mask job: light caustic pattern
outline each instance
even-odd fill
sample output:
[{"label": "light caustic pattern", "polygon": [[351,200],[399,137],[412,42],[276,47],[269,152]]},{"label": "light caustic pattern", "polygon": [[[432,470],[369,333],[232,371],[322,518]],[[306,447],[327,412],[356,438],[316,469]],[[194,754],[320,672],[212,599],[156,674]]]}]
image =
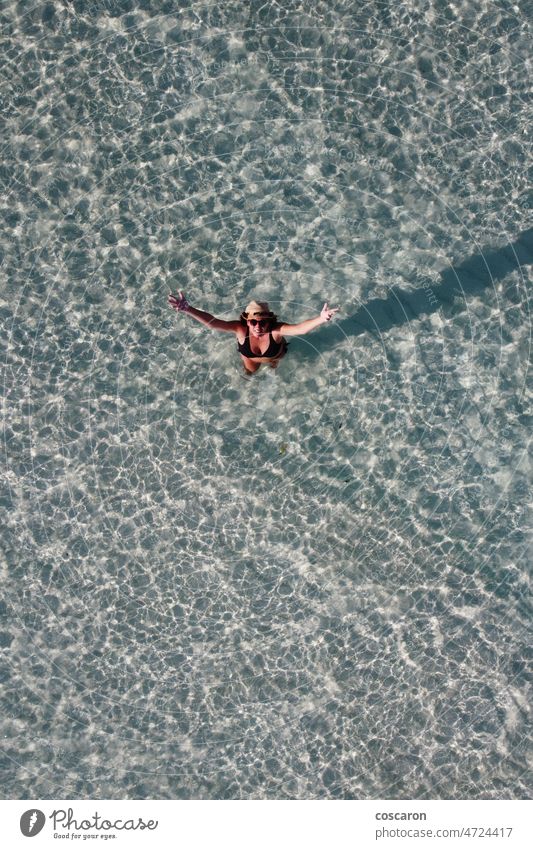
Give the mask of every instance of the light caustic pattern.
[{"label": "light caustic pattern", "polygon": [[[528,602],[526,565],[529,314],[532,248],[528,200],[528,24],[519,7],[507,2],[264,2],[260,3],[85,2],[2,3],[0,13],[2,137],[0,226],[3,392],[2,587],[0,647],[3,788],[13,798],[526,798]],[[251,298],[267,301],[285,323],[317,316],[325,300],[341,309],[334,321],[292,342],[278,369],[244,375],[233,335],[213,332],[167,307],[167,291],[180,288],[193,305],[224,319],[236,318]]]}]

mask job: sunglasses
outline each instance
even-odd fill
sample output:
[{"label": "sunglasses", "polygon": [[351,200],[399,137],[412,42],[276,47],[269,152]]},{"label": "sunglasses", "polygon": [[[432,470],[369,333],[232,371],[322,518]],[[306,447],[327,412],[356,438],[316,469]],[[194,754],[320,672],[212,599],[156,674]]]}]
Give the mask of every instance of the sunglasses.
[{"label": "sunglasses", "polygon": [[260,325],[260,326],[264,325],[268,323],[269,319],[258,319],[260,320],[253,319],[249,319],[248,322],[253,326]]}]

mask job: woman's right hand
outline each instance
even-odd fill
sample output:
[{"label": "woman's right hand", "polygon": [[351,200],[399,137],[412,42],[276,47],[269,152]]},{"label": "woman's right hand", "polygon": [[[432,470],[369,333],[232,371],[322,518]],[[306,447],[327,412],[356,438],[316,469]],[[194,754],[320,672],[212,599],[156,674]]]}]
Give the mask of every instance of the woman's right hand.
[{"label": "woman's right hand", "polygon": [[178,311],[188,311],[190,307],[182,291],[178,289],[178,295],[169,294],[168,301],[172,308]]}]

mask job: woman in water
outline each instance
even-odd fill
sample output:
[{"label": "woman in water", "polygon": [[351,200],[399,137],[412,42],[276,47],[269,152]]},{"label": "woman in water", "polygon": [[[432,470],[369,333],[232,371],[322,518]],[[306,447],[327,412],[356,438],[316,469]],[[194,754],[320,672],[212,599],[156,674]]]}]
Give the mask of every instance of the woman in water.
[{"label": "woman in water", "polygon": [[235,333],[237,340],[237,346],[242,358],[245,370],[250,373],[257,371],[262,363],[268,363],[273,368],[277,367],[281,358],[286,354],[288,344],[283,337],[294,335],[304,335],[332,318],[339,308],[330,309],[326,302],[319,316],[296,324],[288,324],[279,322],[276,315],[270,311],[268,303],[251,301],[238,319],[233,321],[220,320],[205,312],[190,306],[182,292],[178,291],[178,296],[170,294],[168,300],[173,309],[187,313],[206,326],[219,331]]}]

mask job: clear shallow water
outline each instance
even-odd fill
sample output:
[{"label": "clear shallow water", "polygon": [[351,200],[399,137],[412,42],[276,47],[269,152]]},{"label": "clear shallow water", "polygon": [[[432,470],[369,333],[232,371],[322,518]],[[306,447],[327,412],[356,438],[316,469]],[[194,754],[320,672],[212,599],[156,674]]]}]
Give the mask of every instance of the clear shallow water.
[{"label": "clear shallow water", "polygon": [[[523,8],[509,3],[367,3],[201,4],[90,2],[70,5],[2,3],[1,301],[3,362],[2,621],[0,625],[3,789],[7,798],[524,798],[532,793],[527,773],[530,606],[528,591],[528,441],[531,423],[529,288],[532,271],[528,89],[529,28]],[[223,318],[234,318],[251,298],[267,299],[284,322],[317,315],[324,301],[342,307],[336,322],[292,342],[281,367],[244,378],[234,336],[213,333],[166,307],[168,289],[184,288],[192,304]]]}]

